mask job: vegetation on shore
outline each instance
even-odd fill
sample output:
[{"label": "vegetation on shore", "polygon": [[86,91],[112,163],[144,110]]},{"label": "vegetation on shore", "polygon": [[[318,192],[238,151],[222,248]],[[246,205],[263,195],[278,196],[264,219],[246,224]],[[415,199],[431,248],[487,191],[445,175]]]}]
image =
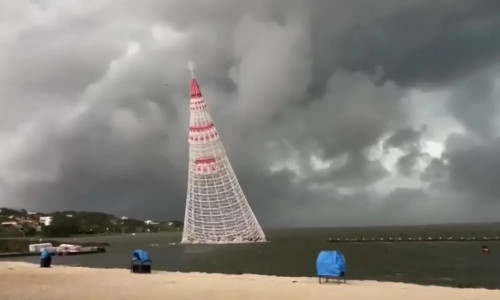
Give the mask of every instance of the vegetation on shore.
[{"label": "vegetation on shore", "polygon": [[[181,231],[183,224],[178,221],[144,221],[132,218],[121,217],[120,218],[113,215],[99,212],[89,212],[65,211],[49,213],[49,214],[34,212],[29,212],[23,209],[18,210],[7,208],[0,208],[0,238],[4,237],[66,237],[78,235],[110,234],[127,233],[153,232],[170,231]],[[47,217],[51,217],[51,221],[49,225],[45,225],[42,220]]]}]

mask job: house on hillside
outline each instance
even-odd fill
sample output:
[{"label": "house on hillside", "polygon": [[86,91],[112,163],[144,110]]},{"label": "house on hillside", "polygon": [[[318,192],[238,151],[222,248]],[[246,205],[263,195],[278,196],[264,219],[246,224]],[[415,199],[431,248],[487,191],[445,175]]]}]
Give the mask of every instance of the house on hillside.
[{"label": "house on hillside", "polygon": [[18,225],[19,224],[15,221],[6,221],[1,223],[0,224],[0,225],[4,227],[15,226],[17,227]]},{"label": "house on hillside", "polygon": [[52,216],[40,216],[39,218],[39,222],[45,225],[46,226],[50,226],[52,224],[53,218]]}]

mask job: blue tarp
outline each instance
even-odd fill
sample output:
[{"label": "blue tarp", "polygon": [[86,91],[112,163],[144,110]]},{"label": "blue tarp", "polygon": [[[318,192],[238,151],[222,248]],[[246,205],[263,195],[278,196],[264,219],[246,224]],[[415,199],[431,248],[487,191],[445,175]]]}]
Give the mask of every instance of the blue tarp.
[{"label": "blue tarp", "polygon": [[340,277],[344,275],[346,270],[346,264],[344,256],[341,252],[337,251],[321,251],[318,256],[316,261],[317,273],[318,277]]},{"label": "blue tarp", "polygon": [[133,254],[133,260],[138,260],[142,263],[147,263],[151,262],[151,261],[147,252],[143,250],[135,250]]},{"label": "blue tarp", "polygon": [[41,251],[41,259],[46,259],[51,257],[51,253],[48,251],[44,249],[44,250]]}]

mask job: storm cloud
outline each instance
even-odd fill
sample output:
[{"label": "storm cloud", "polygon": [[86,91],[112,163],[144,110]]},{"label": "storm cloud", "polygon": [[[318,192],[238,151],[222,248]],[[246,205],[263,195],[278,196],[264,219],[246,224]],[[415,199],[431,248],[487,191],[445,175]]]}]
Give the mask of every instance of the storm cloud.
[{"label": "storm cloud", "polygon": [[151,219],[183,219],[187,186],[189,73],[185,66],[191,58],[196,64],[196,75],[231,162],[256,216],[264,226],[311,226],[422,223],[494,220],[500,211],[500,149],[499,145],[500,117],[500,7],[496,1],[364,0],[319,1],[279,0],[235,1],[223,0],[187,1],[131,0],[45,1],[19,0],[0,3],[0,169],[0,205],[48,211],[65,209],[94,210]]}]

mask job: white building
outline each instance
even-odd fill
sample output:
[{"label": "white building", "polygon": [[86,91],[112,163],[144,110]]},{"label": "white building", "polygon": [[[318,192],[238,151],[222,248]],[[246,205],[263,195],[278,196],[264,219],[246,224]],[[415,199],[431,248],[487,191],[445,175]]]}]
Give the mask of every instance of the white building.
[{"label": "white building", "polygon": [[2,222],[1,225],[4,226],[16,226],[19,224],[15,221],[5,221],[7,222]]},{"label": "white building", "polygon": [[46,226],[50,226],[53,220],[53,217],[51,216],[42,216],[40,217],[39,218],[39,222],[45,225]]}]

